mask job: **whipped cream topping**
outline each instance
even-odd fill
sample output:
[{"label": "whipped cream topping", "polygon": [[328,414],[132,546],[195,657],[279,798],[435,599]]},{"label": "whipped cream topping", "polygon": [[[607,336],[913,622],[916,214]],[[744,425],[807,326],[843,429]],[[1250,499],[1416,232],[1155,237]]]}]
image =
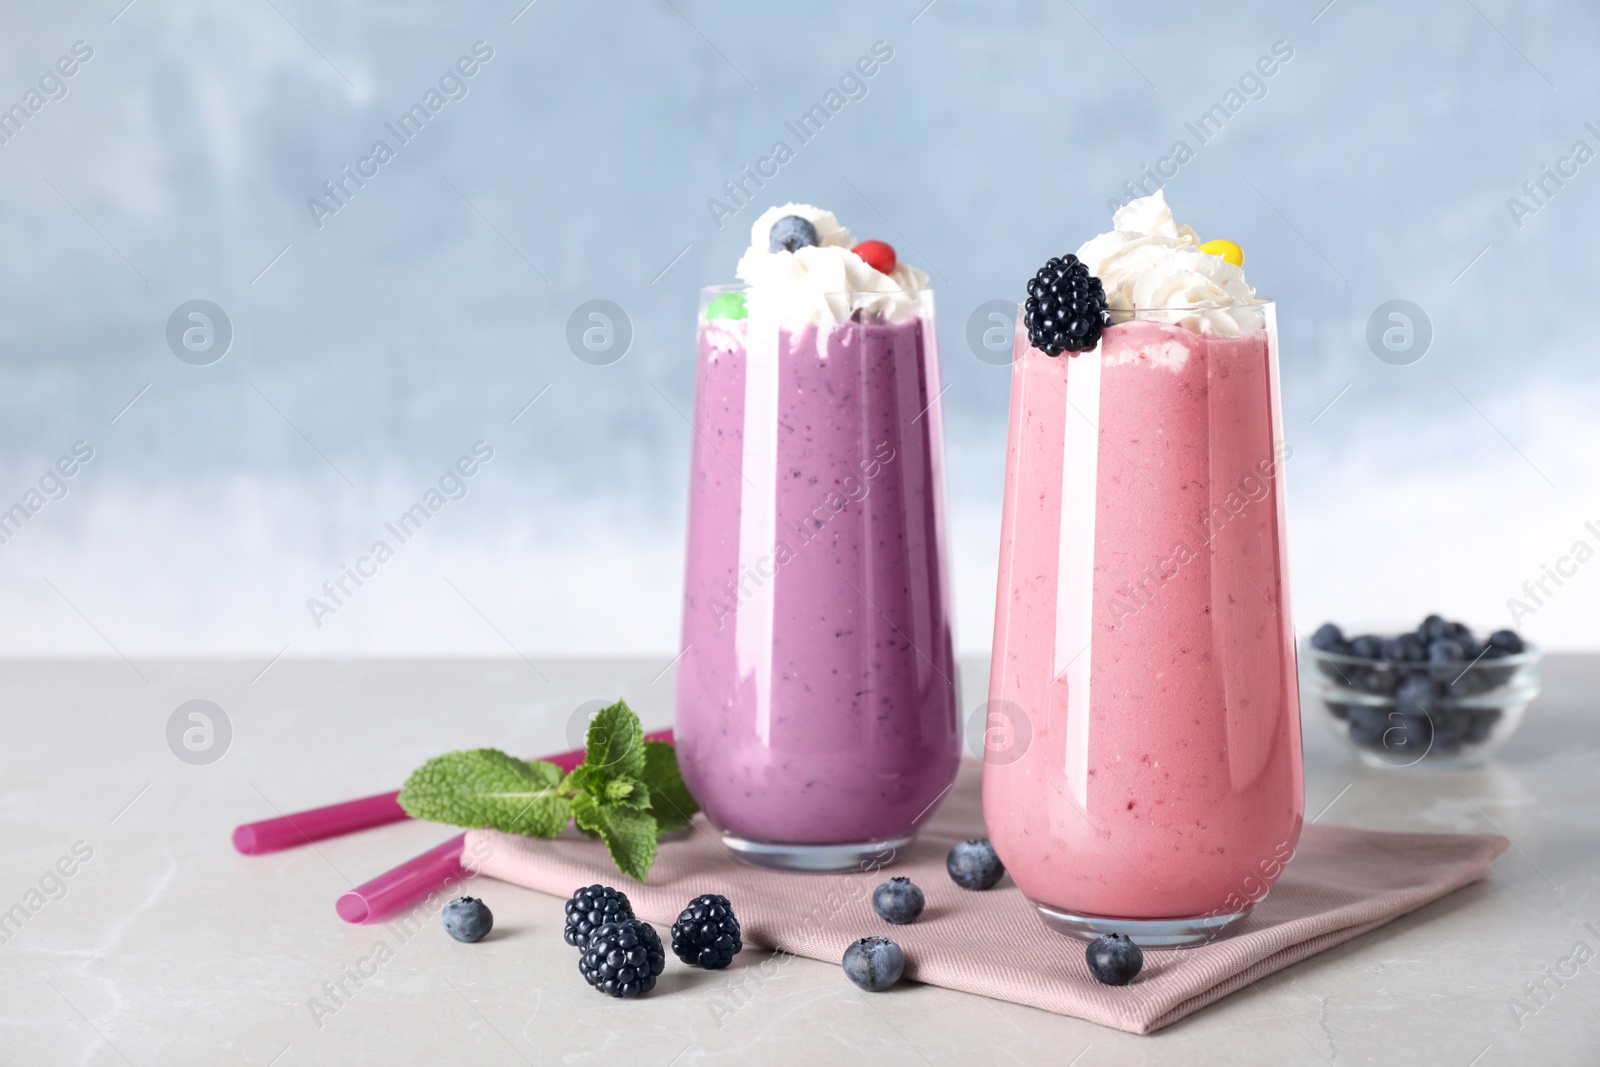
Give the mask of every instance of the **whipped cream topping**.
[{"label": "whipped cream topping", "polygon": [[1114,213],[1113,229],[1086,242],[1076,254],[1103,284],[1114,324],[1131,318],[1118,312],[1149,311],[1142,319],[1179,325],[1194,332],[1235,336],[1263,328],[1264,316],[1254,289],[1247,284],[1243,270],[1219,256],[1200,251],[1201,242],[1193,229],[1176,223],[1162,191],[1132,201]]},{"label": "whipped cream topping", "polygon": [[[752,317],[767,321],[776,320],[783,329],[793,332],[809,325],[828,327],[847,321],[855,308],[879,314],[892,323],[916,316],[923,306],[918,291],[927,288],[928,275],[901,262],[886,276],[850,250],[856,242],[832,213],[810,205],[792,203],[767,209],[751,226],[751,244],[737,264],[736,276],[748,285],[747,302]],[[795,252],[769,250],[769,233],[774,222],[788,214],[805,218],[818,230],[819,246],[798,248]]]}]

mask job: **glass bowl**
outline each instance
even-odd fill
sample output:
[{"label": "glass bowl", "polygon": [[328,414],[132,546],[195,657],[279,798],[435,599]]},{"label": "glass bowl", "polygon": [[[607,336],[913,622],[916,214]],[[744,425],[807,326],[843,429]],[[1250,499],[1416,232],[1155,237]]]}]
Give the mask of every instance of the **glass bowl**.
[{"label": "glass bowl", "polygon": [[1522,652],[1458,662],[1398,662],[1319,650],[1303,639],[1299,658],[1302,690],[1322,700],[1331,726],[1364,764],[1380,767],[1456,768],[1478,764],[1511,736],[1540,687],[1541,648],[1526,643]]}]

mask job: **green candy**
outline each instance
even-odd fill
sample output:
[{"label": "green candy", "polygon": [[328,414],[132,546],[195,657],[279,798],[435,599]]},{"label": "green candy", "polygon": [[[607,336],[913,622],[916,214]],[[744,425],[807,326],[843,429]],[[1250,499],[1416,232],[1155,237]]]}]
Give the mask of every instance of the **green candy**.
[{"label": "green candy", "polygon": [[708,321],[719,319],[745,319],[748,314],[746,303],[746,294],[742,291],[728,291],[720,294],[712,300],[706,309],[705,316]]}]

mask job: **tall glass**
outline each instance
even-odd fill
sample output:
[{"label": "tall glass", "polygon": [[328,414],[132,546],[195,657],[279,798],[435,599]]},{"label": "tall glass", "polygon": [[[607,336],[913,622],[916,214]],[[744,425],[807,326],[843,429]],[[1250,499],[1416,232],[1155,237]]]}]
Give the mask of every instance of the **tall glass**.
[{"label": "tall glass", "polygon": [[883,293],[828,296],[837,326],[791,325],[745,301],[736,289],[706,289],[700,311],[683,634],[675,733],[678,757],[687,785],[731,849],[752,864],[797,869],[845,869],[870,859],[880,864],[909,842],[954,779],[960,756],[956,678],[944,547],[942,423],[931,291],[909,294],[888,305]]},{"label": "tall glass", "polygon": [[1085,938],[1117,930],[1146,945],[1189,945],[1231,932],[1275,882],[1296,844],[1304,817],[1300,721],[1287,588],[1282,440],[1275,307],[1268,303],[1218,311],[1241,324],[1238,337],[1187,329],[1179,320],[1199,323],[1207,309],[1123,311],[1093,352],[1053,357],[1033,348],[1019,325],[1015,350],[984,787],[985,816],[995,848],[1021,889],[1057,929]]}]

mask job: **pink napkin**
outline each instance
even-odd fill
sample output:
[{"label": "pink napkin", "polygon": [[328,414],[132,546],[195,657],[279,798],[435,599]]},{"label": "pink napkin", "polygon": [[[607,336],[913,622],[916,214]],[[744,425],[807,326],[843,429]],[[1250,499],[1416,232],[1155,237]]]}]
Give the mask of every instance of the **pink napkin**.
[{"label": "pink napkin", "polygon": [[[979,792],[980,766],[968,760],[953,789],[912,846],[888,869],[827,874],[798,874],[749,868],[733,859],[701,816],[684,838],[663,842],[647,886],[617,873],[600,844],[577,835],[542,841],[493,831],[470,831],[465,852],[482,874],[562,897],[596,881],[624,890],[639,918],[669,926],[692,896],[713,891],[729,896],[741,921],[745,942],[838,964],[850,942],[873,933],[890,936],[905,950],[909,979],[1023,1004],[1140,1034],[1157,1030],[1264,976],[1372,929],[1489,875],[1491,861],[1509,846],[1499,835],[1396,833],[1309,824],[1279,882],[1235,936],[1193,949],[1145,950],[1143,969],[1132,985],[1100,986],[1087,971],[1083,943],[1047,930],[1010,878],[988,892],[968,892],[952,883],[943,864],[954,842],[984,835]],[[915,924],[891,927],[872,912],[872,889],[892,875],[910,876],[926,893],[927,909]]]}]

